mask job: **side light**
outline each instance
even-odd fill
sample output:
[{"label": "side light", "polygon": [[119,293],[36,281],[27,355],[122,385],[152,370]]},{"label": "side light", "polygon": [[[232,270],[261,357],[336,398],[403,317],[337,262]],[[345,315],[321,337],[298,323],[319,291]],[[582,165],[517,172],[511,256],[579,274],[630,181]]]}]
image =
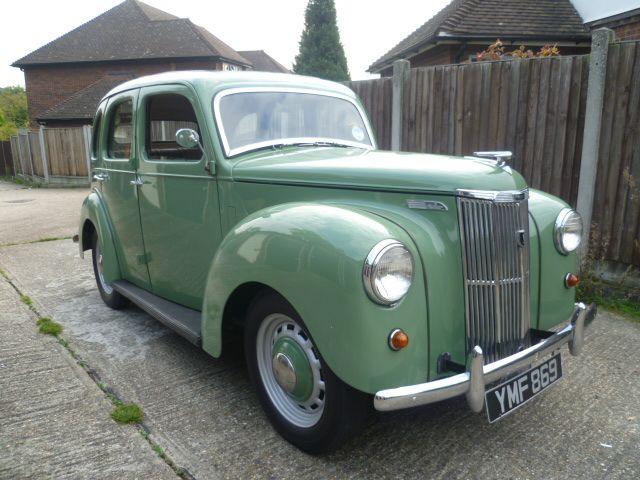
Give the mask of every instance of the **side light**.
[{"label": "side light", "polygon": [[567,288],[571,288],[575,287],[579,284],[580,280],[578,276],[572,273],[568,273],[565,277],[564,281],[566,289]]}]

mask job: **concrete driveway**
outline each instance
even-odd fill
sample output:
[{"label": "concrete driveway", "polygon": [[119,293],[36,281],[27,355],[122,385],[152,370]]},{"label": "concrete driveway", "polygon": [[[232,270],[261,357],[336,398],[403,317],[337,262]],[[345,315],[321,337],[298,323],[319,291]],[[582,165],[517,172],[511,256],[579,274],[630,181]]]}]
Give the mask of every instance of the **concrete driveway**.
[{"label": "concrete driveway", "polygon": [[76,233],[80,207],[88,192],[88,188],[33,188],[0,181],[0,246],[8,244],[51,238],[68,236]]},{"label": "concrete driveway", "polygon": [[[583,355],[578,360],[563,354],[565,378],[545,394],[498,423],[489,425],[483,415],[470,414],[461,398],[422,408],[375,416],[365,432],[331,455],[311,457],[288,445],[272,430],[251,389],[240,350],[231,348],[220,360],[211,358],[134,307],[116,312],[103,305],[97,292],[89,259],[80,260],[76,245],[67,240],[9,246],[0,248],[0,266],[18,291],[33,298],[37,311],[51,316],[66,327],[62,335],[89,370],[124,400],[139,403],[146,413],[145,426],[151,433],[150,439],[162,448],[176,469],[185,469],[183,476],[201,478],[593,478],[636,478],[640,469],[640,356],[636,347],[640,342],[640,325],[607,312],[601,313],[588,334]],[[80,420],[88,425],[105,421],[99,408],[93,415]],[[17,478],[21,476],[20,467],[6,470]],[[140,464],[151,462],[146,454],[139,454]],[[5,232],[4,222],[0,219],[0,239]],[[38,431],[27,432],[37,438]],[[19,295],[15,290],[5,295]]]}]

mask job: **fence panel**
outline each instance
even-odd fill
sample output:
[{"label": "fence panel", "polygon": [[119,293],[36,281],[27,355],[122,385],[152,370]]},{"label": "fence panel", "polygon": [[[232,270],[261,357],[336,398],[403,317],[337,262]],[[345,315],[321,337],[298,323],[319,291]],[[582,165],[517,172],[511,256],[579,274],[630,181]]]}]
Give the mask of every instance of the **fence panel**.
[{"label": "fence panel", "polygon": [[30,152],[30,147],[29,143],[28,134],[24,131],[20,131],[17,137],[18,152],[18,156],[20,165],[20,173],[26,176],[32,176],[34,172]]},{"label": "fence panel", "polygon": [[640,47],[639,42],[623,42],[610,45],[608,54],[603,113],[593,217],[594,224],[592,233],[593,243],[596,248],[595,253],[598,258],[631,264],[640,265]]},{"label": "fence panel", "polygon": [[376,137],[379,148],[386,150],[391,149],[391,111],[392,89],[392,79],[388,77],[379,79],[349,82],[347,84],[359,97],[363,104],[371,121]]},{"label": "fence panel", "polygon": [[15,175],[23,173],[22,171],[22,167],[19,156],[19,145],[17,136],[12,136],[10,139],[10,143],[11,147],[13,164],[14,168],[14,173]]},{"label": "fence panel", "polygon": [[38,131],[29,131],[27,135],[28,135],[28,141],[31,157],[31,161],[33,169],[33,174],[41,178],[45,178],[45,174],[43,166],[41,151],[39,134]]},{"label": "fence panel", "polygon": [[454,155],[468,155],[477,150],[510,150],[514,152],[513,166],[523,174],[530,185],[559,196],[572,203],[576,202],[582,130],[584,123],[584,99],[588,70],[588,56],[565,57],[438,66],[412,69],[405,86],[403,150]]},{"label": "fence panel", "polygon": [[11,145],[10,141],[0,141],[0,176],[14,176],[13,159],[11,149]]},{"label": "fence panel", "polygon": [[51,176],[80,177],[86,177],[88,174],[87,168],[86,153],[82,128],[52,128],[44,130],[45,148]]}]

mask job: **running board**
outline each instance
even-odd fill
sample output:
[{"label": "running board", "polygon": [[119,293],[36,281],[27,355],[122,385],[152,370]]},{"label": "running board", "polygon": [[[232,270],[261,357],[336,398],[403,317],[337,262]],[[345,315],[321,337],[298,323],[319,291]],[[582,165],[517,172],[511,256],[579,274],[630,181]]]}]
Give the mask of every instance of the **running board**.
[{"label": "running board", "polygon": [[195,345],[201,346],[201,312],[183,306],[167,300],[136,286],[129,282],[124,280],[118,280],[113,283],[113,288],[150,315]]}]

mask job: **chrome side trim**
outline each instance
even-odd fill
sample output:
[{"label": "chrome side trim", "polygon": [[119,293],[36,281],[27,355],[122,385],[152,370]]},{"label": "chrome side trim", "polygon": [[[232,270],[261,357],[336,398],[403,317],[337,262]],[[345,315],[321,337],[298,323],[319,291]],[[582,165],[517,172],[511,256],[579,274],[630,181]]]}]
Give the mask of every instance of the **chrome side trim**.
[{"label": "chrome side trim", "polygon": [[[334,142],[368,150],[375,150],[377,146],[369,120],[363,109],[354,98],[335,92],[321,90],[289,87],[242,87],[240,88],[231,88],[223,90],[216,94],[213,100],[213,109],[217,128],[219,132],[226,158],[227,157],[232,157],[251,150],[264,147],[271,145],[316,142]],[[366,128],[370,144],[346,141],[337,139],[314,137],[293,138],[275,139],[243,146],[235,149],[231,149],[225,132],[220,111],[220,102],[222,98],[229,95],[245,93],[261,93],[259,92],[272,93],[296,93],[317,95],[342,99],[347,101],[354,105],[361,117]]]},{"label": "chrome side trim", "polygon": [[568,343],[570,352],[574,357],[580,354],[584,341],[584,328],[593,321],[598,309],[594,303],[587,307],[581,303],[577,303],[568,325],[537,344],[503,359],[485,365],[481,348],[476,346],[470,354],[466,372],[446,378],[420,384],[382,390],[376,393],[374,399],[374,409],[381,411],[391,411],[429,404],[465,394],[470,408],[475,412],[481,411],[484,405],[485,386],[528,366],[558,350],[563,345]]},{"label": "chrome side trim", "polygon": [[426,200],[408,199],[406,202],[409,209],[427,210],[448,211],[448,207],[443,203],[438,201]]}]

